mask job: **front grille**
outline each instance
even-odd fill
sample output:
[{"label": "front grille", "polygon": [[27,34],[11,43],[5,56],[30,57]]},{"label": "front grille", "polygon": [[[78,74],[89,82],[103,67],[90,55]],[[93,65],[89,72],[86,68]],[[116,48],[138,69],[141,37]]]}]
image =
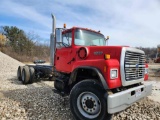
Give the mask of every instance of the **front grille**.
[{"label": "front grille", "polygon": [[145,67],[145,61],[144,63],[145,59],[145,55],[142,53],[133,52],[129,51],[127,51],[125,52],[124,67],[125,79],[126,81],[130,81],[143,78],[144,77]]}]

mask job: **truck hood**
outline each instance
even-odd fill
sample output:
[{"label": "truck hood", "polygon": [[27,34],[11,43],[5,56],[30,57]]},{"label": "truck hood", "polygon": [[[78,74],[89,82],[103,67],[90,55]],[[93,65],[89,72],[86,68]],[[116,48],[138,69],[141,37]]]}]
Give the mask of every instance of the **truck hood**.
[{"label": "truck hood", "polygon": [[87,52],[88,56],[87,59],[104,59],[104,55],[107,54],[111,55],[110,56],[110,59],[118,59],[116,60],[120,61],[121,51],[123,47],[121,46],[90,46],[88,47],[84,47],[86,48],[88,53]]}]

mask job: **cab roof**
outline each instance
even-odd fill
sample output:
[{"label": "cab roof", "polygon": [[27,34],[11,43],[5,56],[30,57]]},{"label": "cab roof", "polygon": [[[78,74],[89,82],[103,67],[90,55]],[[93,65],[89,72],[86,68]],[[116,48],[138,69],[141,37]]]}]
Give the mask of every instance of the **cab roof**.
[{"label": "cab roof", "polygon": [[88,28],[76,27],[75,26],[69,29],[67,29],[63,31],[64,33],[70,31],[70,30],[79,29],[85,30],[97,33],[103,35],[103,34],[99,32],[101,31],[96,31]]}]

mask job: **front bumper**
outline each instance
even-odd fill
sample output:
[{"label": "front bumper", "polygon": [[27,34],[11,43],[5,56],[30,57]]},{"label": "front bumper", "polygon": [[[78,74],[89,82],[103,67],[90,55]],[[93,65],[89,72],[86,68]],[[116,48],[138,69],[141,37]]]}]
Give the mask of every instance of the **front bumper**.
[{"label": "front bumper", "polygon": [[150,84],[146,84],[144,85],[143,85],[129,89],[118,93],[113,94],[108,96],[108,113],[112,114],[123,110],[125,109],[137,101],[151,94],[152,89],[152,85]]}]

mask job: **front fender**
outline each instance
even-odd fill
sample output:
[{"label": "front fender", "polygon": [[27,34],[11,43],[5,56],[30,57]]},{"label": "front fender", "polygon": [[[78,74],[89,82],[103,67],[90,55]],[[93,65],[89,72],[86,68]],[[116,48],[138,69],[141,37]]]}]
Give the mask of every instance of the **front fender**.
[{"label": "front fender", "polygon": [[78,70],[83,68],[84,69],[89,69],[95,71],[99,77],[100,81],[103,86],[104,89],[108,89],[108,86],[101,72],[98,68],[91,66],[82,66],[75,68],[71,74],[71,76],[69,80],[69,84],[68,82],[69,85],[76,81],[76,78]]}]

